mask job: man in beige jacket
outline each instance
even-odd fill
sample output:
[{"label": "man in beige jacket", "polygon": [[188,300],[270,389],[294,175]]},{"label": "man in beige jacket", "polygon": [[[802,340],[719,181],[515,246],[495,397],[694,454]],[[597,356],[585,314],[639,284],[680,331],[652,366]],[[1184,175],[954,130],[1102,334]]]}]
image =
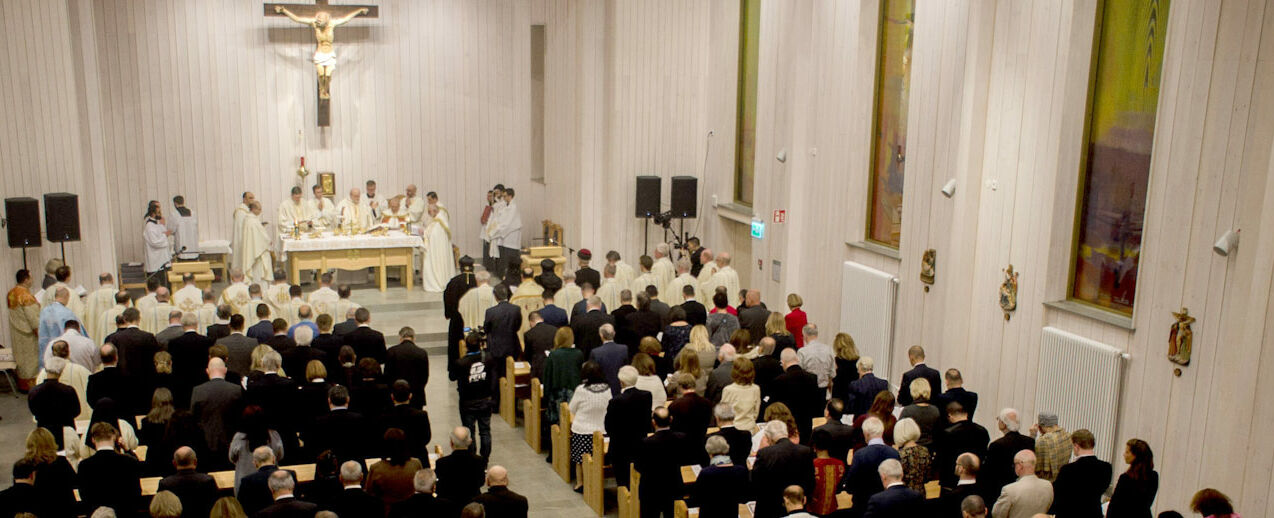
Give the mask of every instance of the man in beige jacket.
[{"label": "man in beige jacket", "polygon": [[1019,478],[1014,482],[1004,487],[993,508],[992,513],[993,518],[1031,518],[1039,513],[1046,513],[1053,500],[1052,485],[1047,481],[1038,478],[1035,474],[1035,454],[1029,450],[1021,450],[1014,457],[1014,469]]}]

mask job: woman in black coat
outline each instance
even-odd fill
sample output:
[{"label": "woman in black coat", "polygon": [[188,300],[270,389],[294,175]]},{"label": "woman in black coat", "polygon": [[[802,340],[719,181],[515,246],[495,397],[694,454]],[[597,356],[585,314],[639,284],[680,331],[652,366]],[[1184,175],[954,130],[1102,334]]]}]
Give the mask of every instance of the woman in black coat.
[{"label": "woman in black coat", "polygon": [[1159,477],[1153,468],[1153,452],[1145,441],[1135,438],[1127,440],[1124,458],[1129,466],[1128,470],[1120,475],[1107,510],[1107,518],[1152,518],[1151,507],[1157,493]]}]

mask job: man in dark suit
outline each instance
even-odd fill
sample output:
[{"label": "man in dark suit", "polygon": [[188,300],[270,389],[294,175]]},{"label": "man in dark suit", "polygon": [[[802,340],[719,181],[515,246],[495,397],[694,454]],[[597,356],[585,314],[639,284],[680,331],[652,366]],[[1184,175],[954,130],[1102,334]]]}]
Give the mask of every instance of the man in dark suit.
[{"label": "man in dark suit", "polygon": [[28,407],[38,426],[49,430],[53,435],[61,450],[62,446],[63,427],[74,427],[76,418],[81,412],[79,398],[74,388],[59,381],[62,371],[68,367],[69,363],[65,358],[54,356],[45,361],[46,380],[30,390],[28,396]]},{"label": "man in dark suit", "polygon": [[631,290],[627,289],[623,289],[620,293],[620,307],[612,311],[611,315],[615,322],[616,334],[616,342],[626,346],[630,349],[630,355],[637,350],[638,343],[637,338],[632,329],[632,325],[626,318],[637,311],[632,303],[633,299]]},{"label": "man in dark suit", "polygon": [[784,514],[783,493],[790,484],[799,486],[808,493],[814,489],[814,472],[811,468],[815,456],[809,447],[791,443],[786,425],[780,421],[772,421],[765,424],[763,432],[771,445],[758,450],[752,472],[752,489],[757,501],[755,516],[759,518],[773,518]]},{"label": "man in dark suit", "polygon": [[213,346],[213,341],[197,332],[198,324],[198,316],[194,313],[185,313],[182,317],[183,334],[169,342],[168,351],[172,357],[172,371],[177,385],[173,393],[174,403],[178,408],[184,409],[189,408],[190,395],[194,386],[206,381],[205,371],[208,359],[208,351]]},{"label": "man in dark suit", "polygon": [[122,402],[128,400],[127,386],[121,370],[117,367],[118,359],[117,349],[112,343],[107,342],[99,349],[102,366],[102,370],[89,376],[86,391],[86,400],[91,407],[95,405],[97,401],[103,398],[109,398],[113,400]]},{"label": "man in dark suit", "polygon": [[384,365],[387,351],[384,335],[370,327],[370,311],[366,308],[357,308],[354,313],[358,328],[344,335],[343,340],[344,345],[350,345],[354,350],[356,355],[359,359],[367,357],[376,359],[378,363]]},{"label": "man in dark suit", "polygon": [[555,303],[555,296],[558,290],[550,290],[546,289],[542,295],[543,307],[538,311],[544,322],[555,328],[559,328],[569,325],[569,318],[565,309],[557,306]]},{"label": "man in dark suit", "polygon": [[655,430],[653,434],[642,439],[635,462],[637,471],[642,475],[638,496],[643,517],[672,516],[674,500],[683,496],[685,492],[680,472],[680,467],[684,459],[689,458],[694,447],[682,433],[671,430],[671,416],[666,408],[660,406],[652,412],[652,423]]},{"label": "man in dark suit", "polygon": [[[259,446],[251,452],[254,465],[257,471],[244,476],[238,483],[235,494],[248,516],[256,516],[257,512],[270,505],[274,499],[268,483],[271,475],[280,470],[277,464],[277,459],[269,446]],[[281,471],[292,473],[288,470]]]},{"label": "man in dark suit", "polygon": [[695,287],[691,285],[685,285],[682,289],[683,302],[680,305],[686,313],[686,322],[693,327],[693,326],[706,324],[707,316],[706,307],[700,302],[695,300]]},{"label": "man in dark suit", "polygon": [[614,342],[615,330],[613,324],[606,323],[599,328],[598,333],[600,340],[604,342],[602,345],[592,350],[588,355],[589,360],[597,363],[601,368],[611,389],[612,396],[619,394],[621,388],[618,378],[619,369],[629,362],[627,347]]},{"label": "man in dark suit", "polygon": [[245,404],[261,406],[268,416],[271,425],[282,425],[291,414],[291,407],[296,389],[296,385],[293,380],[278,374],[281,367],[281,355],[276,352],[269,352],[261,360],[263,373],[249,378],[245,395]]},{"label": "man in dark suit", "polygon": [[345,320],[335,324],[333,331],[333,335],[339,339],[343,339],[347,335],[357,329],[359,325],[356,319],[357,310],[359,308],[351,306],[344,316]]},{"label": "man in dark suit", "polygon": [[809,437],[812,429],[812,419],[816,416],[822,414],[826,391],[818,387],[816,375],[805,371],[800,365],[796,351],[789,348],[780,353],[784,372],[771,382],[770,403],[781,402],[787,406],[796,420],[801,437]]},{"label": "man in dark suit", "polygon": [[470,449],[472,444],[472,433],[468,428],[461,426],[453,429],[449,436],[452,453],[436,460],[436,472],[439,483],[436,492],[439,497],[459,505],[470,502],[478,495],[483,484],[487,465],[486,459],[476,454]]},{"label": "man in dark suit", "polygon": [[708,436],[722,436],[730,447],[729,453],[732,463],[736,466],[746,466],[746,462],[751,453],[752,442],[752,432],[745,430],[740,430],[734,426],[735,415],[731,404],[727,403],[716,404],[713,410],[715,422],[718,430]]},{"label": "man in dark suit", "polygon": [[221,338],[230,335],[230,331],[229,320],[233,314],[233,310],[229,304],[221,304],[216,307],[216,321],[205,329],[206,336],[210,341],[214,343]]},{"label": "man in dark suit", "polygon": [[[22,458],[15,462],[12,469],[13,485],[0,493],[0,516],[12,516],[21,513],[30,513],[34,515],[46,513],[45,507],[46,503],[41,500],[47,496],[37,493],[33,486],[37,467],[35,460],[28,458]],[[48,516],[52,516],[51,512]]]},{"label": "man in dark suit", "polygon": [[[720,402],[723,389],[732,383],[732,375],[733,363],[737,355],[734,346],[727,343],[719,347],[717,355],[718,366],[709,372],[704,396],[715,404]],[[702,370],[707,370],[707,366],[701,366]]]},{"label": "man in dark suit", "polygon": [[212,476],[197,471],[197,459],[195,451],[189,447],[183,445],[174,452],[173,463],[177,471],[159,481],[158,491],[172,491],[182,503],[183,513],[195,516],[202,516],[208,513],[218,496],[218,488],[216,482]]},{"label": "man in dark suit", "polygon": [[[294,496],[295,484],[295,478],[291,472],[281,470],[277,470],[270,474],[267,484],[273,497],[274,502],[258,512],[255,516],[259,518],[312,518],[319,510],[318,505],[299,500]],[[383,505],[378,509],[383,513]]]},{"label": "man in dark suit", "polygon": [[242,376],[251,373],[251,352],[259,343],[256,339],[246,336],[243,332],[245,321],[243,315],[232,315],[230,319],[230,334],[217,340],[215,345],[221,345],[227,348],[227,369]]},{"label": "man in dark suit", "polygon": [[913,401],[910,389],[912,381],[916,379],[926,379],[930,385],[931,393],[938,393],[941,389],[941,377],[938,371],[925,365],[925,351],[920,345],[909,347],[908,358],[913,368],[902,375],[902,381],[897,399],[899,405],[904,406],[911,405]]},{"label": "man in dark suit", "polygon": [[992,503],[998,497],[1000,489],[979,481],[980,463],[976,455],[969,453],[964,453],[957,457],[955,470],[958,480],[955,486],[941,489],[940,504],[941,516],[945,518],[962,518],[962,503],[970,496],[976,496],[984,503],[987,498],[992,498]]},{"label": "man in dark suit", "polygon": [[945,372],[944,376],[948,388],[945,392],[938,396],[934,402],[939,408],[942,413],[944,421],[946,416],[945,411],[946,404],[952,402],[959,402],[967,412],[970,419],[974,418],[978,400],[978,394],[967,390],[962,387],[963,380],[961,372],[957,369],[951,368]]},{"label": "man in dark suit", "polygon": [[385,378],[392,383],[398,380],[406,380],[411,389],[411,405],[416,408],[423,408],[426,404],[425,388],[429,379],[429,360],[427,352],[414,342],[415,338],[414,329],[410,327],[404,327],[398,332],[400,343],[387,350],[384,371]]},{"label": "man in dark suit", "polygon": [[525,348],[525,356],[531,367],[531,377],[542,379],[543,367],[549,352],[553,349],[557,327],[545,322],[542,315],[542,310],[529,312],[528,319],[531,326],[523,335],[523,341]]},{"label": "man in dark suit", "polygon": [[296,346],[294,339],[288,336],[288,324],[286,320],[282,318],[275,318],[271,324],[273,334],[263,343],[270,346],[277,352],[281,354],[286,353]]},{"label": "man in dark suit", "polygon": [[[639,292],[635,295],[636,311],[626,316],[634,337],[634,343],[628,344],[631,352],[634,356],[637,351],[641,339],[645,337],[658,337],[659,333],[663,331],[665,323],[665,317],[653,310],[653,302],[645,292]],[[705,370],[708,366],[702,366]]]},{"label": "man in dark suit", "polygon": [[384,516],[385,505],[382,500],[366,492],[361,486],[363,479],[363,469],[359,463],[353,460],[342,463],[339,469],[339,478],[343,489],[338,495],[334,495],[330,509],[340,516],[363,516],[371,518],[380,518]]},{"label": "man in dark suit", "polygon": [[[575,303],[570,310],[570,323],[574,323],[575,319],[589,311],[588,302],[596,293],[595,287],[590,284],[585,284],[581,286],[581,291],[582,299]],[[606,304],[602,303],[598,306],[603,313],[610,314]]]},{"label": "man in dark suit", "polygon": [[415,493],[407,499],[392,506],[388,515],[391,518],[413,518],[425,516],[455,516],[459,515],[459,509],[453,502],[435,496],[437,478],[434,470],[426,468],[417,471],[413,478],[413,486]]},{"label": "man in dark suit", "polygon": [[326,366],[327,362],[327,353],[314,347],[313,344],[315,331],[310,326],[300,325],[293,332],[293,338],[295,345],[289,349],[281,352],[284,371],[299,380],[305,380],[309,362],[318,361]]},{"label": "man in dark suit", "polygon": [[583,314],[573,318],[570,325],[576,338],[576,346],[587,357],[593,349],[601,345],[602,341],[599,334],[599,329],[605,324],[615,325],[613,317],[604,312],[603,305],[600,298],[594,295],[587,298],[582,302],[587,303],[587,311]]},{"label": "man in dark suit", "polygon": [[1112,465],[1095,457],[1095,438],[1091,431],[1084,429],[1077,429],[1070,435],[1073,448],[1073,461],[1061,467],[1053,484],[1054,496],[1049,512],[1060,518],[1100,518],[1104,515],[1101,506],[1102,497],[1112,478]]},{"label": "man in dark suit", "polygon": [[311,347],[324,353],[324,364],[330,376],[334,373],[339,372],[340,367],[338,358],[340,349],[343,344],[332,332],[333,321],[332,316],[325,313],[319,315],[316,319],[316,324],[319,329],[319,334],[315,336],[311,342]]},{"label": "man in dark suit", "polygon": [[777,342],[771,337],[765,337],[758,342],[761,352],[752,360],[756,376],[754,382],[761,390],[762,401],[771,396],[771,389],[774,380],[783,373],[783,368],[778,358],[773,357],[773,350]]},{"label": "man in dark suit", "polygon": [[620,369],[618,376],[621,387],[620,393],[611,399],[608,404],[604,422],[606,433],[610,440],[607,456],[611,465],[615,467],[614,472],[619,486],[627,486],[629,481],[629,465],[640,446],[641,442],[651,430],[650,414],[652,403],[652,396],[649,392],[635,388],[639,372],[633,367],[626,365]]},{"label": "man in dark suit", "polygon": [[241,413],[244,391],[240,385],[226,381],[227,368],[219,357],[208,360],[206,371],[209,380],[193,388],[191,398],[191,413],[204,432],[206,446],[210,452],[213,466],[221,466],[228,453],[230,440],[236,430],[238,419]]},{"label": "man in dark suit", "polygon": [[[868,502],[872,496],[884,489],[878,470],[882,462],[889,459],[899,460],[899,452],[883,442],[884,425],[877,417],[869,417],[862,424],[863,435],[868,444],[854,453],[852,461],[841,483],[852,496],[854,502]],[[850,516],[862,516],[867,507],[854,505],[850,512]]]},{"label": "man in dark suit", "polygon": [[393,383],[391,399],[394,405],[381,416],[378,437],[383,437],[383,433],[390,428],[398,428],[404,432],[408,443],[411,447],[412,455],[418,458],[425,466],[429,468],[429,456],[428,444],[432,437],[428,412],[415,407],[412,403],[413,396],[411,386],[404,379],[399,379]]},{"label": "man in dark suit", "polygon": [[362,461],[365,457],[373,438],[370,430],[374,427],[363,415],[348,410],[349,400],[348,389],[340,385],[333,385],[328,393],[329,413],[317,417],[309,434],[304,439],[307,447],[312,447],[312,451],[319,452],[330,449],[340,461],[353,460]]},{"label": "man in dark suit", "polygon": [[813,433],[824,429],[829,435],[829,455],[833,458],[845,461],[848,457],[848,453],[853,443],[853,427],[842,422],[841,420],[844,414],[844,404],[840,399],[832,398],[826,403],[824,414],[826,421],[824,425],[814,428]]},{"label": "man in dark suit", "polygon": [[586,249],[580,249],[577,254],[578,263],[580,267],[575,273],[575,282],[582,288],[586,283],[595,288],[601,285],[601,277],[599,272],[589,266],[592,255],[590,250]]},{"label": "man in dark suit", "polygon": [[80,492],[80,497],[85,509],[95,509],[103,506],[112,508],[118,516],[130,516],[139,507],[141,495],[140,479],[141,465],[134,457],[116,452],[114,448],[118,437],[115,427],[105,422],[98,422],[91,427],[88,435],[96,451],[92,456],[81,461],[78,468],[77,482]]},{"label": "man in dark suit", "polygon": [[[672,385],[676,392],[677,397],[666,405],[672,417],[672,429],[686,435],[688,441],[696,445],[704,443],[706,436],[706,431],[713,419],[713,405],[711,401],[696,393],[696,381],[693,376],[686,373],[677,373],[672,375]],[[707,462],[706,453],[701,447],[695,454],[693,458]]]},{"label": "man in dark suit", "polygon": [[987,494],[998,497],[1000,491],[1004,486],[1016,481],[1017,477],[1014,469],[1013,458],[1020,450],[1029,450],[1034,451],[1035,441],[1031,438],[1019,433],[1020,423],[1017,411],[1011,408],[1004,408],[996,418],[997,427],[1003,436],[988,445],[985,461],[980,471],[980,479],[987,488]]},{"label": "man in dark suit", "polygon": [[653,285],[645,287],[644,291],[650,300],[650,310],[660,316],[661,332],[663,327],[669,323],[668,318],[671,308],[667,303],[659,299],[660,292],[660,288]]},{"label": "man in dark suit", "polygon": [[884,489],[869,498],[866,508],[865,517],[870,518],[909,518],[923,514],[925,504],[923,495],[909,488],[902,482],[903,468],[899,460],[893,459],[887,459],[880,463],[878,468],[879,478]]},{"label": "man in dark suit", "polygon": [[[483,326],[487,335],[488,351],[494,361],[489,367],[497,380],[505,375],[506,362],[505,358],[511,357],[517,360],[521,355],[520,345],[517,333],[520,329],[522,324],[521,309],[509,302],[510,290],[504,286],[496,286],[493,290],[493,294],[497,302],[495,306],[487,309],[485,313]],[[496,392],[496,399],[498,403],[500,393]]]},{"label": "man in dark suit", "polygon": [[866,413],[870,408],[878,392],[889,390],[889,385],[887,381],[876,377],[873,372],[875,362],[872,358],[864,356],[859,359],[856,366],[860,378],[850,383],[849,392],[850,399],[847,403],[848,413],[856,416]]},{"label": "man in dark suit", "polygon": [[154,354],[161,350],[159,343],[152,334],[139,329],[140,313],[136,308],[128,308],[122,313],[126,326],[111,336],[119,355],[119,368],[127,386],[129,395],[123,406],[143,413],[149,409],[152,389],[147,382],[155,376],[155,370],[153,360]]},{"label": "man in dark suit", "polygon": [[758,290],[749,290],[744,300],[744,306],[738,310],[738,318],[741,329],[748,329],[753,343],[758,343],[761,338],[767,335],[765,325],[771,312],[760,300],[760,294]]},{"label": "man in dark suit", "polygon": [[502,466],[491,466],[486,475],[486,484],[488,488],[488,492],[475,498],[475,502],[482,504],[486,518],[527,518],[529,509],[528,500],[523,496],[508,489],[509,482],[507,469]]},{"label": "man in dark suit", "polygon": [[986,457],[989,435],[985,428],[969,420],[967,414],[959,403],[948,403],[947,412],[950,425],[937,436],[934,466],[938,470],[941,487],[951,487],[956,483],[955,466],[957,457],[963,453],[972,453],[982,460]]},{"label": "man in dark suit", "polygon": [[263,303],[257,303],[255,313],[259,321],[248,328],[246,335],[250,338],[256,339],[259,344],[267,342],[274,333],[273,324],[270,318],[270,311],[269,306]]}]

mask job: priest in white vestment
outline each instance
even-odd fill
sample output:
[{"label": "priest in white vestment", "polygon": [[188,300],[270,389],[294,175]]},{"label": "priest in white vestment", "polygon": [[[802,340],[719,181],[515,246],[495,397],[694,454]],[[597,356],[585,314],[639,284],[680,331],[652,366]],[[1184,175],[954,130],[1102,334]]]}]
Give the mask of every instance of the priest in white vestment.
[{"label": "priest in white vestment", "polygon": [[231,307],[232,314],[237,314],[245,317],[254,316],[254,309],[250,308],[250,304],[251,298],[248,285],[245,281],[245,276],[242,270],[235,269],[230,272],[231,284],[222,290],[218,300],[218,304],[225,304]]},{"label": "priest in white vestment", "polygon": [[139,311],[143,318],[147,313],[147,311],[157,303],[157,297],[156,292],[159,286],[159,279],[156,277],[148,280],[146,289],[148,293],[134,301],[134,305]]},{"label": "priest in white vestment", "polygon": [[[299,315],[301,307],[310,305],[303,299],[300,286],[292,286],[289,288],[290,300],[286,312],[281,316],[288,321],[289,328],[302,320]],[[310,318],[313,318],[312,307],[310,312]]]},{"label": "priest in white vestment", "polygon": [[402,204],[403,196],[396,196],[389,199],[386,206],[381,212],[378,223],[382,226],[391,230],[402,230],[405,232],[410,221],[410,217],[406,209]]},{"label": "priest in white vestment", "polygon": [[186,273],[182,275],[183,287],[177,290],[173,295],[173,305],[184,313],[196,312],[202,304],[202,292],[195,283],[194,273]]},{"label": "priest in white vestment", "polygon": [[430,191],[426,196],[426,200],[428,207],[436,207],[443,216],[449,221],[451,221],[450,215],[448,210],[444,205],[440,203],[436,192]]},{"label": "priest in white vestment", "polygon": [[703,292],[711,296],[718,287],[724,287],[728,297],[734,297],[739,293],[740,287],[738,274],[730,265],[730,254],[723,252],[717,255],[716,260],[717,271],[710,280],[707,286],[704,287]]},{"label": "priest in white vestment", "polygon": [[273,272],[273,283],[268,286],[264,293],[264,298],[266,303],[270,308],[272,318],[286,318],[292,298],[290,294],[290,286],[287,282],[286,275],[282,270],[277,270]]},{"label": "priest in white vestment", "polygon": [[661,293],[661,300],[667,300],[671,304],[675,301],[680,301],[683,297],[684,286],[690,285],[694,287],[695,291],[695,300],[699,301],[710,300],[703,298],[703,294],[698,281],[690,272],[692,265],[688,257],[682,257],[677,261],[676,266],[678,276],[671,281]]},{"label": "priest in white vestment", "polygon": [[677,275],[675,267],[670,258],[670,249],[668,243],[660,243],[656,245],[654,253],[654,263],[650,269],[658,280],[657,286],[663,287],[672,281]]},{"label": "priest in white vestment", "polygon": [[408,223],[414,228],[418,228],[425,224],[426,212],[426,201],[418,195],[417,187],[413,184],[407,185],[405,196],[405,208],[408,214]]},{"label": "priest in white vestment", "polygon": [[655,275],[650,271],[653,264],[653,259],[649,256],[642,255],[639,260],[639,265],[641,269],[641,274],[639,275],[630,282],[630,286],[635,298],[637,293],[645,291],[646,287],[652,285],[659,289],[663,286]]},{"label": "priest in white vestment", "polygon": [[348,285],[342,285],[338,290],[339,298],[336,304],[335,312],[333,315],[334,322],[338,323],[346,320],[350,310],[355,310],[363,306],[349,299],[350,291]]},{"label": "priest in white vestment", "polygon": [[335,227],[339,217],[335,203],[323,195],[323,190],[321,185],[317,184],[312,187],[313,194],[313,198],[306,200],[307,209],[313,218],[313,222],[317,228],[330,229]]},{"label": "priest in white vestment", "polygon": [[338,204],[337,209],[340,219],[340,225],[343,227],[348,227],[358,231],[370,229],[373,221],[371,211],[364,206],[361,201],[361,191],[357,188],[352,188],[349,193],[349,197],[343,200]]},{"label": "priest in white vestment", "polygon": [[147,275],[151,275],[165,267],[172,260],[171,247],[168,237],[173,232],[166,227],[163,218],[159,211],[157,202],[151,213],[146,217],[143,234],[145,247],[144,260],[144,270]]},{"label": "priest in white vestment", "polygon": [[318,315],[326,314],[332,317],[334,322],[338,322],[344,320],[344,314],[336,314],[337,304],[340,299],[338,292],[330,287],[334,276],[329,272],[325,272],[319,276],[320,287],[315,291],[310,293],[307,300],[314,312],[315,318]]},{"label": "priest in white vestment", "polygon": [[603,269],[602,275],[603,275],[601,286],[596,290],[596,294],[602,301],[604,305],[609,310],[620,308],[620,292],[628,288],[620,283],[616,277],[616,273],[617,267],[613,264],[607,264]]},{"label": "priest in white vestment", "polygon": [[254,201],[250,207],[252,211],[242,220],[241,231],[243,235],[241,246],[241,253],[244,259],[245,269],[245,275],[253,282],[265,282],[270,279],[273,263],[270,251],[270,239],[260,218],[261,208],[259,203]]},{"label": "priest in white vestment", "polygon": [[427,292],[442,292],[450,280],[456,273],[448,216],[436,206],[432,206],[427,210],[430,218],[423,231],[423,237],[425,244],[425,249],[421,273],[423,286]]},{"label": "priest in white vestment", "polygon": [[[713,254],[710,249],[705,248],[701,250],[701,269],[697,279],[701,291],[709,294],[713,293],[711,289],[708,285],[717,271],[719,267],[714,260]],[[735,294],[729,294],[732,298]],[[695,300],[701,300],[697,296]]]},{"label": "priest in white vestment", "polygon": [[377,195],[377,183],[373,180],[366,181],[366,189],[361,199],[361,204],[368,213],[373,223],[379,221],[386,206],[385,200]]},{"label": "priest in white vestment", "polygon": [[458,305],[458,310],[466,328],[475,329],[480,326],[484,321],[486,310],[496,305],[492,287],[488,285],[490,278],[490,273],[485,271],[479,271],[474,274],[477,286],[471,289],[462,296]]},{"label": "priest in white vestment", "polygon": [[315,216],[309,204],[302,202],[302,191],[300,187],[296,186],[291,188],[290,197],[282,202],[278,208],[276,225],[284,235],[290,235],[294,228],[300,227],[302,231],[306,231],[306,225],[314,222]]},{"label": "priest in white vestment", "polygon": [[229,266],[232,269],[238,269],[246,272],[250,270],[251,263],[245,260],[243,249],[243,242],[244,238],[243,227],[243,220],[253,213],[250,206],[255,200],[255,195],[251,192],[243,192],[241,204],[234,209],[233,216],[232,236],[231,245],[231,258]]},{"label": "priest in white vestment", "polygon": [[[96,333],[103,314],[115,304],[115,297],[119,290],[115,285],[112,273],[101,273],[99,277],[99,288],[88,294],[84,301],[85,306],[84,315],[85,320],[82,324],[89,335],[96,337],[99,346],[104,335]],[[111,324],[112,333],[114,328],[114,323],[112,319]]]},{"label": "priest in white vestment", "polygon": [[554,294],[554,305],[565,310],[569,313],[578,302],[583,299],[582,291],[579,285],[575,283],[576,278],[574,272],[566,269],[563,274],[563,287]]},{"label": "priest in white vestment", "polygon": [[514,291],[509,302],[519,307],[522,317],[522,324],[516,335],[520,338],[532,325],[529,316],[531,312],[543,309],[544,305],[543,296],[544,288],[535,281],[533,270],[529,267],[523,269],[521,282]]},{"label": "priest in white vestment", "polygon": [[172,248],[178,259],[189,261],[197,260],[199,256],[198,222],[192,211],[185,206],[184,196],[178,195],[173,198],[174,208],[174,213],[165,219],[167,229],[173,237],[173,243]]},{"label": "priest in white vestment", "polygon": [[69,266],[64,265],[57,268],[55,272],[55,278],[56,282],[37,294],[42,309],[52,303],[56,301],[56,292],[58,288],[66,288],[70,296],[65,306],[74,314],[77,320],[82,323],[86,321],[86,308],[81,296],[82,288],[74,288],[70,286],[72,273]]},{"label": "priest in white vestment", "polygon": [[106,337],[115,332],[118,328],[115,321],[116,317],[121,315],[131,304],[126,292],[116,292],[115,297],[112,299],[113,305],[100,314],[97,319],[96,326],[91,332],[95,345],[100,346],[104,344]]},{"label": "priest in white vestment", "polygon": [[204,290],[202,293],[202,305],[195,311],[198,317],[199,325],[197,332],[202,335],[206,335],[208,327],[217,322],[217,307],[215,303],[215,296],[211,290]]},{"label": "priest in white vestment", "polygon": [[[630,289],[631,283],[636,276],[634,269],[623,261],[619,253],[615,250],[611,250],[606,253],[607,265],[615,265],[615,278],[621,289]],[[611,308],[618,308],[618,306],[607,306]]]},{"label": "priest in white vestment", "polygon": [[165,329],[168,325],[170,313],[177,308],[170,303],[170,294],[168,289],[162,286],[156,289],[156,303],[141,315],[141,321],[139,326],[142,330],[153,334]]}]

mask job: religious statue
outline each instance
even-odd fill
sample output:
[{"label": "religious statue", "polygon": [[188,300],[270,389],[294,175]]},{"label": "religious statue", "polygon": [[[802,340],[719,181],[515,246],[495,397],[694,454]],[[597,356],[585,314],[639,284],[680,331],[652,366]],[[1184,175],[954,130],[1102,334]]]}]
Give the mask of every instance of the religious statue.
[{"label": "religious statue", "polygon": [[1015,272],[1011,263],[1004,272],[1005,278],[999,290],[999,304],[1003,311],[1006,321],[1010,319],[1012,312],[1016,310],[1017,302],[1018,281],[1019,273]]},{"label": "religious statue", "polygon": [[920,274],[920,280],[927,285],[931,285],[935,283],[936,249],[928,249],[923,253]]},{"label": "religious statue", "polygon": [[1188,314],[1188,309],[1184,307],[1179,311],[1172,313],[1176,320],[1170,327],[1168,359],[1173,362],[1183,366],[1189,365],[1192,351],[1192,332],[1191,325],[1196,319]]},{"label": "religious statue", "polygon": [[330,88],[331,76],[336,64],[336,57],[333,46],[334,34],[334,28],[347,22],[360,15],[369,13],[369,8],[362,8],[348,13],[334,20],[327,10],[320,10],[312,17],[301,17],[294,14],[286,7],[282,5],[274,5],[274,11],[284,15],[295,22],[313,26],[316,40],[316,49],[312,58],[318,76],[319,94],[320,99],[330,99]]}]

